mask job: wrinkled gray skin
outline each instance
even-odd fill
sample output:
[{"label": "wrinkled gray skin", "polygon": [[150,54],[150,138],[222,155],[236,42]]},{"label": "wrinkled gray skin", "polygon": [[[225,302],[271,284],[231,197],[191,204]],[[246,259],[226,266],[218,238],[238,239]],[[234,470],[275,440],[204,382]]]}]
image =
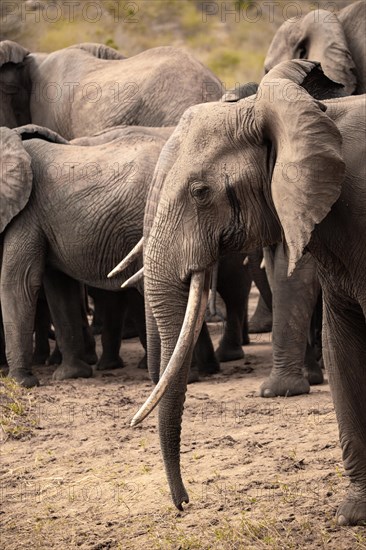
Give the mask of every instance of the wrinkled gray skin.
[{"label": "wrinkled gray skin", "polygon": [[[243,251],[280,242],[283,234],[287,247],[291,274],[306,247],[316,260],[324,299],[324,361],[327,369],[338,422],[345,469],[351,483],[348,493],[337,512],[339,524],[356,524],[366,520],[366,320],[366,289],[365,285],[366,255],[365,122],[365,96],[354,97],[318,102],[300,86],[309,78],[324,78],[314,62],[292,61],[277,66],[262,81],[257,96],[234,103],[216,103],[191,107],[185,114],[160,155],[145,217],[144,234],[149,238],[144,253],[145,279],[145,298],[155,317],[162,344],[160,370],[164,371],[175,347],[185,313],[191,274],[208,271],[222,253],[231,249]],[[180,434],[191,348],[191,343],[182,364],[161,399],[159,407],[159,429],[162,452],[173,501],[179,509],[189,499],[180,472]],[[148,348],[156,335],[148,332]],[[296,97],[287,100],[289,86]]]},{"label": "wrinkled gray skin", "polygon": [[304,58],[319,61],[326,75],[334,81],[343,84],[347,95],[366,93],[366,67],[365,63],[366,55],[365,27],[366,23],[366,0],[358,0],[336,13],[325,10],[315,10],[304,16],[290,19],[284,22],[275,34],[265,59],[265,71],[267,72],[280,63],[287,60]]},{"label": "wrinkled gray skin", "polygon": [[172,131],[170,128],[155,128],[131,127],[113,130],[115,139],[106,132],[96,137],[79,140],[79,145],[71,145],[51,131],[30,125],[16,130],[1,128],[1,160],[5,168],[1,179],[2,199],[0,209],[0,224],[4,234],[1,298],[9,375],[27,388],[39,383],[31,370],[32,338],[37,295],[42,282],[42,278],[63,359],[54,376],[58,379],[92,376],[92,368],[82,360],[84,349],[81,328],[78,281],[99,289],[121,291],[120,284],[135,272],[137,265],[132,265],[122,276],[107,280],[107,274],[141,237],[146,196],[160,151]]},{"label": "wrinkled gray skin", "polygon": [[31,54],[19,45],[10,41],[2,41],[0,45],[0,91],[2,102],[0,109],[0,125],[14,127],[31,122],[49,128],[69,140],[87,135],[92,135],[102,130],[120,125],[171,126],[176,125],[186,108],[198,103],[218,100],[222,93],[221,83],[214,75],[189,53],[173,47],[161,47],[150,49],[130,58],[125,58],[115,50],[99,44],[80,44],[48,54]]},{"label": "wrinkled gray skin", "polygon": [[[302,394],[310,390],[309,384],[321,383],[323,379],[322,371],[317,363],[314,352],[308,343],[308,337],[311,318],[317,299],[320,287],[316,271],[316,263],[310,254],[306,254],[291,278],[287,278],[288,260],[282,245],[278,245],[274,255],[266,251],[266,269],[271,280],[273,295],[273,368],[269,377],[261,386],[261,395],[266,397]],[[274,37],[265,60],[265,68],[266,72],[282,61],[298,58],[306,58],[320,61],[325,74],[330,78],[344,85],[343,95],[360,94],[366,92],[366,42],[365,38],[366,18],[366,2],[363,0],[352,4],[336,14],[323,10],[316,10],[296,20],[290,19],[281,26]],[[320,99],[331,97],[328,90]],[[302,375],[305,367],[305,377]]]},{"label": "wrinkled gray skin", "polygon": [[[4,40],[0,45],[0,125],[13,127],[32,122],[48,127],[68,139],[93,134],[121,124],[151,126],[167,126],[176,124],[187,107],[204,101],[217,100],[221,95],[221,85],[215,76],[191,55],[176,48],[154,48],[129,59],[125,58],[115,50],[99,44],[80,44],[49,54],[30,54],[18,44]],[[80,144],[88,145],[88,138],[81,138]],[[215,358],[215,369],[220,368]],[[93,96],[96,90],[100,98]]]}]

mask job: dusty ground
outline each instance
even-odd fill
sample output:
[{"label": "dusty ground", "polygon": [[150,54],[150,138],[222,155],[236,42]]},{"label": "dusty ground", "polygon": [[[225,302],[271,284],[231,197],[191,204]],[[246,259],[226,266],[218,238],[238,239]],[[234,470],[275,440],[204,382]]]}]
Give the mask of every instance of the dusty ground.
[{"label": "dusty ground", "polygon": [[[19,422],[18,439],[3,433],[0,470],[1,530],[0,548],[12,549],[144,549],[301,549],[326,548],[338,550],[366,548],[366,530],[362,528],[339,528],[333,520],[335,509],[347,486],[343,473],[336,421],[327,384],[314,388],[309,396],[264,400],[258,397],[258,388],[270,369],[271,359],[270,335],[258,335],[246,349],[246,360],[223,364],[221,373],[189,387],[182,435],[182,461],[184,476],[191,500],[182,514],[172,508],[159,450],[156,412],[138,428],[129,428],[129,421],[152,389],[147,374],[134,368],[143,353],[137,340],[123,341],[122,354],[127,366],[123,370],[97,373],[94,379],[59,382],[51,381],[52,367],[35,368],[43,384],[36,390],[15,392],[13,411]],[[219,339],[223,327],[218,324],[211,327],[215,342]]]}]

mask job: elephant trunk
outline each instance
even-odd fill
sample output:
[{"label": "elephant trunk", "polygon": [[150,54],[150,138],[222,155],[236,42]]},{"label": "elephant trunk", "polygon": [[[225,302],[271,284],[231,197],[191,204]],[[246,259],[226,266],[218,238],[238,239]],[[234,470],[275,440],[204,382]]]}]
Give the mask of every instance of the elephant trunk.
[{"label": "elephant trunk", "polygon": [[193,348],[202,325],[208,298],[210,278],[210,272],[198,272],[192,274],[189,292],[187,284],[182,282],[172,285],[170,280],[163,284],[157,274],[151,277],[149,260],[145,265],[146,272],[145,279],[145,290],[151,311],[155,318],[161,341],[161,377],[149,398],[131,422],[133,426],[145,418],[160,401],[159,412],[159,431],[162,454],[173,501],[176,507],[181,510],[183,502],[188,502],[188,496],[183,484],[180,468],[180,448],[181,426],[187,383]]}]

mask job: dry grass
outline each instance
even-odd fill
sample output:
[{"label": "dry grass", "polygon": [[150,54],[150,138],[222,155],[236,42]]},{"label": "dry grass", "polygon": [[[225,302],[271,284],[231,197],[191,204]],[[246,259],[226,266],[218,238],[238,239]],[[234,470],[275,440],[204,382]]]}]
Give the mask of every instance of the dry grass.
[{"label": "dry grass", "polygon": [[0,440],[15,439],[21,439],[31,436],[37,424],[37,420],[35,411],[32,407],[34,397],[30,391],[21,387],[11,379],[1,377],[0,380]]},{"label": "dry grass", "polygon": [[[276,1],[274,12],[270,11],[269,3],[262,0],[240,0],[235,3],[236,11],[232,12],[234,3],[220,1],[209,3],[196,0],[136,0],[130,3],[123,0],[98,0],[94,2],[81,0],[73,7],[73,17],[62,1],[57,2],[60,7],[57,13],[48,8],[46,15],[29,13],[20,17],[21,10],[2,18],[1,30],[2,38],[15,39],[31,50],[49,52],[80,42],[100,42],[119,49],[125,55],[130,56],[152,47],[171,45],[187,48],[222,80],[227,88],[233,87],[237,82],[259,81],[263,72],[263,61],[273,35],[284,19],[300,12],[305,13],[314,7],[314,2],[307,0],[292,2],[281,0]],[[343,0],[330,3],[340,8],[348,3]],[[325,6],[327,2],[319,3]]]}]

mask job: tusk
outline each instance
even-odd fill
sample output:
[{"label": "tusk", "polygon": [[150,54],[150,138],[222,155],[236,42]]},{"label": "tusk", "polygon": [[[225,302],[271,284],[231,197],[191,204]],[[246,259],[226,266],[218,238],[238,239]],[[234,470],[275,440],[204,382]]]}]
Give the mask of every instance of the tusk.
[{"label": "tusk", "polygon": [[218,261],[214,266],[212,273],[212,284],[211,293],[209,301],[209,309],[211,316],[215,316],[217,312],[216,311],[217,286],[218,276]]},{"label": "tusk", "polygon": [[124,282],[121,286],[122,289],[128,288],[133,286],[139,281],[142,279],[143,279],[144,271],[144,267],[143,267],[132,276]]},{"label": "tusk", "polygon": [[264,256],[261,262],[260,267],[262,269],[266,268],[265,267],[265,259]]},{"label": "tusk", "polygon": [[144,238],[142,237],[140,240],[130,252],[113,270],[108,273],[107,277],[110,278],[116,275],[124,270],[137,258],[142,255],[143,249],[143,242]]},{"label": "tusk", "polygon": [[245,266],[249,264],[249,256],[246,256],[243,262],[244,267]]},{"label": "tusk", "polygon": [[[174,351],[162,376],[147,400],[133,418],[131,422],[131,426],[135,426],[147,417],[159,402],[163,396],[171,381],[180,369],[187,353],[187,350],[199,333],[198,325],[201,317],[203,322],[203,317],[207,302],[209,284],[208,282],[210,278],[205,271],[192,273],[186,312],[180,333]],[[205,292],[205,300],[201,298]]]}]

